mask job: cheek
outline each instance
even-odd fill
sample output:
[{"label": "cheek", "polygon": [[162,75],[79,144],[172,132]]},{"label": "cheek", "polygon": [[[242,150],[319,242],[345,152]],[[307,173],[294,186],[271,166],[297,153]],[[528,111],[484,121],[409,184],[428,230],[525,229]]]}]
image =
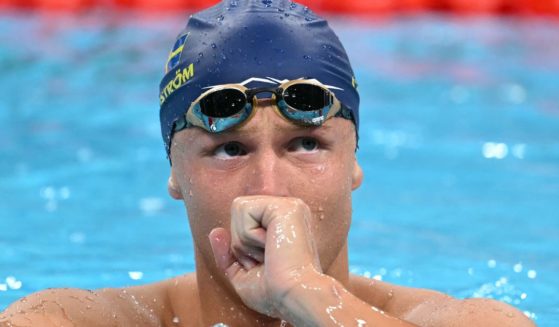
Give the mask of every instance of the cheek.
[{"label": "cheek", "polygon": [[313,214],[312,220],[313,232],[316,243],[319,250],[322,264],[326,266],[330,265],[345,244],[351,220],[351,187],[352,181],[351,177],[352,167],[348,163],[336,161],[336,162],[319,168],[315,167],[310,170],[310,181],[306,187],[306,197],[301,196],[309,206]]},{"label": "cheek", "polygon": [[[331,256],[335,254],[345,243],[351,220],[351,165],[338,161],[308,169],[308,179],[301,185],[297,193],[293,195],[302,198],[310,208],[313,214],[312,219],[313,232],[318,248],[321,253],[321,260],[328,261],[333,259]],[[330,257],[329,259],[324,257],[325,255]],[[331,255],[326,254],[331,251]]]},{"label": "cheek", "polygon": [[345,237],[351,220],[351,178],[344,174],[337,174],[326,179],[324,182],[317,182],[313,194],[313,198],[308,202],[313,212],[313,226],[319,231],[329,235],[326,239],[331,235],[340,234]]},{"label": "cheek", "polygon": [[219,174],[210,174],[200,167],[193,167],[187,173],[182,190],[192,232],[194,239],[201,239],[205,240],[212,229],[218,227],[223,227],[229,230],[230,218],[230,208],[233,200],[238,192],[233,188],[240,183],[231,183],[223,179],[226,177]]},{"label": "cheek", "polygon": [[304,182],[307,184],[306,188],[312,188],[313,202],[322,203],[344,202],[351,199],[352,173],[352,165],[348,162],[337,160],[332,160],[332,161],[324,164],[320,164],[313,167],[308,170],[308,179]]}]

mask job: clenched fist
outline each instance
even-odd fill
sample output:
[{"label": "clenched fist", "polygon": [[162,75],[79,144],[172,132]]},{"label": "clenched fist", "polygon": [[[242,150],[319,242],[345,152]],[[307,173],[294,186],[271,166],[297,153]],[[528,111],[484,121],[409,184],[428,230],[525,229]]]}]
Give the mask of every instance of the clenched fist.
[{"label": "clenched fist", "polygon": [[280,318],[284,299],[291,290],[312,276],[316,276],[321,270],[318,255],[310,228],[311,213],[309,208],[302,200],[295,198],[264,196],[237,197],[232,203],[230,233],[224,228],[214,228],[209,236],[216,263],[225,274],[244,303],[254,310],[272,317]]}]

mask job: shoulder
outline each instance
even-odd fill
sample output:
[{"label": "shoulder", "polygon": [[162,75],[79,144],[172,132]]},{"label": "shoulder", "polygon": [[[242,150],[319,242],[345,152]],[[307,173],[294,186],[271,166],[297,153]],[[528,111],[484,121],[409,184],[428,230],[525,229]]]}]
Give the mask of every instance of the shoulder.
[{"label": "shoulder", "polygon": [[359,276],[351,276],[351,284],[352,292],[364,301],[393,316],[416,324],[420,326],[497,326],[526,327],[535,326],[533,322],[518,310],[507,304],[495,300],[477,298],[460,300],[437,291],[425,289],[406,287],[396,285]]},{"label": "shoulder", "polygon": [[43,326],[48,327],[72,325],[87,326],[117,326],[111,321],[121,322],[126,319],[117,303],[108,296],[102,295],[98,292],[94,291],[75,289],[49,289],[35,293],[23,298],[9,306],[3,314],[0,321],[8,326]]},{"label": "shoulder", "polygon": [[0,316],[0,326],[64,326],[68,325],[89,327],[106,326],[133,326],[139,324],[143,326],[162,326],[165,319],[165,308],[167,308],[166,283],[162,283],[126,288],[111,288],[96,290],[66,289],[49,289],[29,295],[10,305]]},{"label": "shoulder", "polygon": [[514,327],[532,327],[536,325],[521,312],[508,304],[491,299],[475,298],[462,300],[451,298],[442,302],[440,299],[427,300],[417,305],[407,313],[405,319],[419,325],[448,326],[464,327],[469,326],[491,326]]}]

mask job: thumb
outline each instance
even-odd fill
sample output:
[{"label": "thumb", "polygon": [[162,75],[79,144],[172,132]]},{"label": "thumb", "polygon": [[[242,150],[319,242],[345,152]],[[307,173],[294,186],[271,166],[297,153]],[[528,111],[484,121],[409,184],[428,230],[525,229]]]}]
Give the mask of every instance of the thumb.
[{"label": "thumb", "polygon": [[215,228],[210,232],[209,237],[210,243],[214,257],[217,266],[233,284],[237,283],[241,280],[246,277],[247,272],[258,264],[252,259],[248,257],[244,258],[241,260],[237,259],[230,249],[231,245],[231,237],[228,231],[223,228]]},{"label": "thumb", "polygon": [[235,258],[230,250],[231,238],[228,232],[223,228],[214,228],[208,235],[215,261],[217,266],[221,271],[225,272],[236,262]]}]

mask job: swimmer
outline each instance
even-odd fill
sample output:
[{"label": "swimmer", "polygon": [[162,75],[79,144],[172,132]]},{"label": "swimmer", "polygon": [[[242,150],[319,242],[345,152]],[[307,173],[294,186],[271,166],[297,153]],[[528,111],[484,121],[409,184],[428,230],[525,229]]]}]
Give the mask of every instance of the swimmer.
[{"label": "swimmer", "polygon": [[15,302],[0,315],[0,326],[225,326],[236,327],[259,326],[535,326],[530,320],[512,306],[490,299],[456,299],[436,291],[398,286],[349,273],[347,237],[351,219],[351,193],[362,184],[363,173],[356,159],[359,119],[359,97],[353,72],[343,46],[325,21],[303,6],[287,1],[228,0],[190,17],[187,26],[178,36],[165,65],[166,72],[160,85],[160,117],[163,140],[171,164],[168,190],[171,197],[185,203],[195,248],[196,272],[149,285],[95,290],[55,289],[39,292]]}]

